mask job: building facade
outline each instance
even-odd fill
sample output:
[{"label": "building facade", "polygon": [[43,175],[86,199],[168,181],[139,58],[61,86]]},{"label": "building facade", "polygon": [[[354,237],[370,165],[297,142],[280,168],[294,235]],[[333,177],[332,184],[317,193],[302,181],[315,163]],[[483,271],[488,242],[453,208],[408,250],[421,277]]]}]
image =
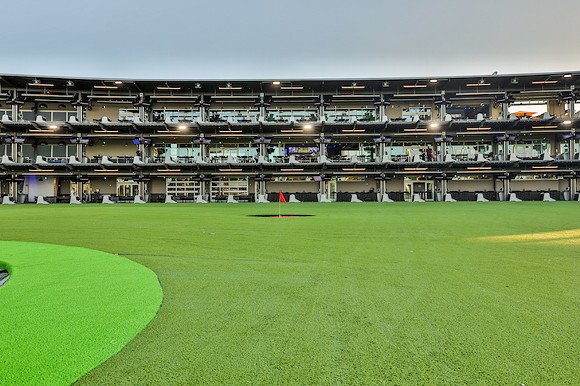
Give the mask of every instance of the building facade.
[{"label": "building facade", "polygon": [[507,200],[514,197],[524,200],[575,200],[578,194],[577,178],[580,171],[580,111],[580,72],[507,75],[489,75],[437,78],[265,80],[170,80],[78,79],[10,75],[0,75],[0,194],[18,203],[35,202],[39,195],[52,202],[69,202],[71,194],[86,202],[100,202],[105,194],[117,201],[131,200],[137,195],[149,202],[163,202],[168,195],[177,201],[225,201],[229,198],[249,201],[273,199],[280,192],[292,194],[300,201],[350,201],[354,195],[362,201],[461,200]]}]

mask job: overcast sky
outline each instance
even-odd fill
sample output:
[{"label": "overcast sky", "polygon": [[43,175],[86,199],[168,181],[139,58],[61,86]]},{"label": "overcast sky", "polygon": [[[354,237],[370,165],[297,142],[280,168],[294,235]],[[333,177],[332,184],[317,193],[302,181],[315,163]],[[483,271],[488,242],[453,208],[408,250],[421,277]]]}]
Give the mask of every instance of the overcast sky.
[{"label": "overcast sky", "polygon": [[0,73],[82,77],[169,79],[233,79],[376,78],[432,76],[503,73],[542,72],[580,70],[580,43],[577,20],[580,15],[580,0],[493,0],[481,1],[457,0],[354,0],[220,0],[167,0],[161,1],[111,0],[83,1],[61,0],[6,1],[2,6],[2,32],[0,58]]}]

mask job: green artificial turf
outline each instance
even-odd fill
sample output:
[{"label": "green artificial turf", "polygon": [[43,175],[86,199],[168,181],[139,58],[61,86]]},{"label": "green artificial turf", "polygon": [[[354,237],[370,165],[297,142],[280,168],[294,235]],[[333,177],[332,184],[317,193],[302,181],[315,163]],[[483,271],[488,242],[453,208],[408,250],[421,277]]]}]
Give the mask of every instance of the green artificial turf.
[{"label": "green artificial turf", "polygon": [[[83,248],[24,242],[12,242],[0,241],[0,268],[9,270],[10,278],[0,290],[0,385],[68,385],[116,353],[143,328],[156,314],[162,299],[161,289],[154,273],[146,268],[127,259],[98,251]],[[53,235],[56,231],[52,229],[46,232]],[[9,226],[3,222],[2,230]],[[48,218],[42,221],[50,222]]]},{"label": "green artificial turf", "polygon": [[[247,215],[277,213],[277,204],[82,205],[14,206],[0,208],[1,238],[83,246],[123,255],[152,269],[158,276],[164,291],[163,305],[154,320],[122,351],[78,381],[83,385],[157,385],[230,384],[273,385],[277,384],[326,385],[350,384],[385,385],[567,385],[580,384],[579,369],[580,263],[580,204],[576,202],[555,202],[489,203],[318,203],[284,204],[283,213],[314,214],[310,217],[284,219],[252,217]],[[513,239],[488,239],[508,235],[529,235]],[[545,237],[536,233],[565,231]]]}]

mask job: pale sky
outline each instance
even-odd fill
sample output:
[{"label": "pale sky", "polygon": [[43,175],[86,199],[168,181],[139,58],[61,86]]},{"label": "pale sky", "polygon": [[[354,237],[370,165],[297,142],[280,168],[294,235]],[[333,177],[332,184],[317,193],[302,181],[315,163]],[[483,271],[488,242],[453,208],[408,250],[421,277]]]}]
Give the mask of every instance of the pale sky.
[{"label": "pale sky", "polygon": [[497,70],[500,74],[580,70],[580,52],[577,19],[580,14],[580,0],[490,0],[484,1],[448,0],[406,0],[402,1],[368,0],[345,1],[333,0],[215,0],[168,0],[152,2],[129,0],[74,1],[70,0],[29,0],[24,2],[8,1],[2,5],[2,31],[0,59],[0,73],[59,76],[149,79],[241,79],[378,78],[491,74]]}]

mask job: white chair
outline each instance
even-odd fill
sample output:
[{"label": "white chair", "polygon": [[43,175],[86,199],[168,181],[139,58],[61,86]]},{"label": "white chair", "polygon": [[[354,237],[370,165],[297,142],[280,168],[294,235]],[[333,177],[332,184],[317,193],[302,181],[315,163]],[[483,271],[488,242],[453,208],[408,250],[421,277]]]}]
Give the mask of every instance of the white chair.
[{"label": "white chair", "polygon": [[169,152],[166,152],[164,158],[164,164],[169,165],[176,165],[177,163],[177,162],[173,160]]},{"label": "white chair", "polygon": [[454,199],[450,193],[446,193],[444,198],[444,202],[455,202],[458,201]]},{"label": "white chair", "polygon": [[392,161],[391,156],[387,153],[383,155],[382,162],[385,163],[391,163]]},{"label": "white chair", "polygon": [[102,204],[115,204],[115,202],[111,200],[110,195],[103,195],[102,200]]},{"label": "white chair", "polygon": [[178,203],[174,200],[173,200],[171,195],[166,195],[165,199],[165,203],[168,204],[175,204]]},{"label": "white chair", "polygon": [[415,154],[413,157],[412,162],[414,163],[418,163],[423,162],[423,161],[420,156],[419,154]]},{"label": "white chair", "polygon": [[288,163],[291,164],[296,164],[300,163],[296,160],[296,156],[295,155],[291,155],[290,154]]},{"label": "white chair", "polygon": [[488,202],[489,200],[484,197],[483,193],[477,193],[476,200],[478,202]]},{"label": "white chair", "polygon": [[509,196],[509,201],[512,202],[521,202],[522,200],[517,197],[516,193],[510,193]]},{"label": "white chair", "polygon": [[395,201],[390,198],[388,193],[384,193],[382,196],[382,200],[380,201],[385,202],[393,202]]},{"label": "white chair", "polygon": [[11,122],[11,120],[7,114],[3,114],[1,120],[1,122],[6,123]]},{"label": "white chair", "polygon": [[476,116],[476,121],[483,121],[484,119],[483,113],[477,113]]},{"label": "white chair", "polygon": [[517,120],[518,118],[515,113],[512,113],[508,115],[508,120]]},{"label": "white chair", "polygon": [[8,196],[3,196],[2,203],[4,205],[11,205],[15,204],[15,202],[11,200],[12,199]]},{"label": "white chair", "polygon": [[294,203],[300,203],[301,201],[296,198],[295,194],[290,194],[289,201],[287,202]]},{"label": "white chair", "polygon": [[145,163],[139,156],[135,155],[133,159],[133,164],[136,165],[145,165]]},{"label": "white chair", "polygon": [[101,119],[101,123],[104,124],[110,124],[111,122],[109,118],[105,116],[104,115]]},{"label": "white chair", "polygon": [[425,200],[421,198],[422,197],[418,194],[416,192],[413,196],[413,200],[411,201],[416,202],[425,202]]},{"label": "white chair", "polygon": [[45,205],[50,203],[46,201],[43,196],[38,196],[37,199],[36,204],[40,204]]},{"label": "white chair", "polygon": [[40,165],[47,165],[48,163],[41,155],[37,156],[35,160],[35,164]]},{"label": "white chair", "polygon": [[549,155],[548,152],[544,152],[542,156],[542,160],[545,161],[552,161],[555,159]]},{"label": "white chair", "polygon": [[195,199],[195,203],[206,204],[208,203],[208,201],[204,199],[202,195],[200,194],[201,195],[197,195]]},{"label": "white chair", "polygon": [[111,165],[115,164],[113,162],[109,160],[108,156],[104,156],[106,155],[102,156],[100,163],[102,165]]},{"label": "white chair", "polygon": [[446,114],[444,118],[444,122],[451,122],[453,119],[451,115],[450,114]]},{"label": "white chair", "polygon": [[260,155],[259,157],[258,155],[258,163],[262,164],[267,163],[268,163],[268,162],[265,157]]},{"label": "white chair", "polygon": [[516,153],[510,153],[509,160],[511,162],[521,161],[520,160],[515,154]]},{"label": "white chair", "polygon": [[259,203],[269,203],[268,198],[267,200],[267,195],[263,194],[258,194],[256,202]]},{"label": "white chair", "polygon": [[477,154],[476,162],[483,163],[481,162],[486,162],[486,159],[485,159],[483,154],[479,153],[480,154]]},{"label": "white chair", "polygon": [[10,159],[8,155],[3,155],[1,159],[1,164],[14,164],[15,162]]},{"label": "white chair", "polygon": [[70,199],[69,203],[71,204],[75,204],[78,205],[83,203],[75,196],[73,192],[72,191],[70,195]]},{"label": "white chair", "polygon": [[358,194],[351,194],[351,202],[361,202],[363,201],[359,199],[357,195]]},{"label": "white chair", "polygon": [[207,163],[199,154],[195,159],[195,163],[201,164],[205,164]]},{"label": "white chair", "polygon": [[77,158],[73,155],[69,157],[69,159],[68,163],[71,164],[80,164],[80,162],[76,159]]},{"label": "white chair", "polygon": [[69,121],[67,121],[71,124],[79,123],[79,122],[76,117],[77,116],[70,116]]},{"label": "white chair", "polygon": [[229,203],[239,203],[239,201],[237,201],[233,195],[228,195],[227,200],[226,202]]},{"label": "white chair", "polygon": [[447,153],[445,156],[444,162],[450,163],[448,162],[454,162],[454,160],[451,155],[451,154],[450,154]]},{"label": "white chair", "polygon": [[358,156],[354,155],[352,157],[351,155],[350,162],[353,163],[358,163],[359,161]]},{"label": "white chair", "polygon": [[133,123],[136,124],[141,124],[143,123],[140,119],[139,117],[135,116],[133,119]]},{"label": "white chair", "polygon": [[176,123],[170,118],[172,117],[166,116],[164,122],[167,124],[171,124]]},{"label": "white chair", "polygon": [[46,121],[43,116],[39,115],[37,115],[35,121],[35,122],[40,123],[45,123]]},{"label": "white chair", "polygon": [[147,203],[139,196],[141,195],[135,195],[133,202],[135,204],[143,204]]},{"label": "white chair", "polygon": [[544,194],[543,192],[543,197],[542,201],[552,202],[557,201],[551,197],[550,193],[546,192]]}]

